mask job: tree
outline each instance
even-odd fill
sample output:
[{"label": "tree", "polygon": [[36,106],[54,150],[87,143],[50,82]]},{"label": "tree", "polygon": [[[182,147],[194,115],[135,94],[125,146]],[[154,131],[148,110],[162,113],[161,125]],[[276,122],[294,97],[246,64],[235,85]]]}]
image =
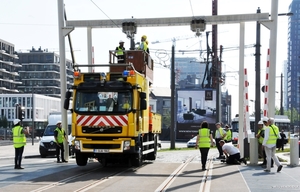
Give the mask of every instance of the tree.
[{"label": "tree", "polygon": [[171,126],[171,116],[170,112],[165,113],[162,117],[162,123],[163,127],[166,127],[167,128]]}]

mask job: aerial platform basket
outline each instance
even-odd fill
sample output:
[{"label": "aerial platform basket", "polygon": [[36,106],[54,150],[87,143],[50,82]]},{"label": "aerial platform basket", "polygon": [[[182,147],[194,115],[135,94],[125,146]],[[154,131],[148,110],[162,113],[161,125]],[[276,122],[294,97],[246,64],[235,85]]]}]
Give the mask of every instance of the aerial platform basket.
[{"label": "aerial platform basket", "polygon": [[[153,83],[153,61],[150,56],[149,54],[144,51],[138,50],[125,50],[124,53],[124,59],[125,59],[124,63],[118,63],[117,55],[116,54],[114,49],[113,51],[109,51],[109,55],[110,55],[109,59],[110,67],[110,73],[121,73],[125,70],[128,70],[128,66],[123,64],[132,64],[135,70],[144,75],[148,79],[150,83]],[[119,64],[121,66],[115,66]]]}]

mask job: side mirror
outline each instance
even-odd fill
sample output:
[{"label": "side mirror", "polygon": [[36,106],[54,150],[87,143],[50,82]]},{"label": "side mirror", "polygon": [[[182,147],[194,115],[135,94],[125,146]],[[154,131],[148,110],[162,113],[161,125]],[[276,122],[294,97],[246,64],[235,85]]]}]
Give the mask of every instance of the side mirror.
[{"label": "side mirror", "polygon": [[140,92],[140,99],[146,99],[146,93],[144,92]]},{"label": "side mirror", "polygon": [[69,91],[67,91],[66,94],[64,104],[64,109],[68,110],[69,109],[69,105],[70,99],[72,95],[73,94]]}]

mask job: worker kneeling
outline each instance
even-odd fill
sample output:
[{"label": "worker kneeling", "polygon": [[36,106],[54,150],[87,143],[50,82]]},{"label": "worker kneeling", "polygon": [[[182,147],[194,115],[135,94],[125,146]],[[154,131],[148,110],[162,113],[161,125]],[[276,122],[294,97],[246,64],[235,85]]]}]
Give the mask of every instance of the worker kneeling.
[{"label": "worker kneeling", "polygon": [[230,165],[243,163],[246,165],[247,165],[247,163],[245,159],[240,157],[240,153],[239,149],[235,147],[235,146],[230,143],[226,143],[224,142],[226,141],[222,140],[218,142],[220,143],[220,145],[222,148],[224,155],[225,153],[226,159],[227,160],[222,160],[222,162],[226,162],[228,164],[232,164]]}]

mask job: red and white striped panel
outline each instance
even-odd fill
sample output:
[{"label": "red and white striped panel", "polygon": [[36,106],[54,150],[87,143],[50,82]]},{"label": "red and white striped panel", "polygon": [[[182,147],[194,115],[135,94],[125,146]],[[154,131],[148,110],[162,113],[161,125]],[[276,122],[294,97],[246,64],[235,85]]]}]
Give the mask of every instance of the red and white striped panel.
[{"label": "red and white striped panel", "polygon": [[84,115],[77,115],[77,125],[82,126],[124,126],[128,125],[128,117],[127,115],[111,116],[102,116]]},{"label": "red and white striped panel", "polygon": [[264,105],[263,116],[267,117],[268,115],[268,92],[269,88],[268,90],[269,82],[269,74],[270,60],[269,62],[270,49],[268,49],[267,61],[266,72],[265,83],[264,98]]},{"label": "red and white striped panel", "polygon": [[[92,64],[94,64],[94,46],[92,46]],[[95,67],[92,67],[92,73],[96,72],[95,71]]]},{"label": "red and white striped panel", "polygon": [[[251,130],[250,128],[249,111],[249,106],[248,87],[249,85],[247,73],[247,69],[245,67],[244,72],[244,96],[245,94],[244,103],[245,108],[244,112],[245,110],[244,117],[244,134],[245,134],[244,136],[245,138],[248,137],[249,130]],[[251,131],[250,132],[251,134]]]}]

